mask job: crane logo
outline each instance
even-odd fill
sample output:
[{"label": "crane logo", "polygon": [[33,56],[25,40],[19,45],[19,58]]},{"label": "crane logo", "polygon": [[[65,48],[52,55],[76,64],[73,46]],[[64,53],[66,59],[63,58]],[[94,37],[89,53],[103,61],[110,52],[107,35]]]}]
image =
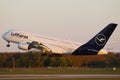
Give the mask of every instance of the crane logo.
[{"label": "crane logo", "polygon": [[95,39],[96,44],[100,46],[101,46],[105,45],[106,41],[106,39],[105,35],[101,34],[98,34]]}]

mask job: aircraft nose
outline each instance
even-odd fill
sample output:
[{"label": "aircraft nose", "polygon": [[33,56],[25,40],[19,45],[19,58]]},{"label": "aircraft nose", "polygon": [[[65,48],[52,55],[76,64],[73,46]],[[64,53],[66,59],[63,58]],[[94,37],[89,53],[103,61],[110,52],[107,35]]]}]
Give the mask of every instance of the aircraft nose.
[{"label": "aircraft nose", "polygon": [[4,33],[2,37],[4,39],[6,39],[6,37]]},{"label": "aircraft nose", "polygon": [[3,34],[2,38],[5,40],[7,40],[7,36],[8,32],[7,32]]}]

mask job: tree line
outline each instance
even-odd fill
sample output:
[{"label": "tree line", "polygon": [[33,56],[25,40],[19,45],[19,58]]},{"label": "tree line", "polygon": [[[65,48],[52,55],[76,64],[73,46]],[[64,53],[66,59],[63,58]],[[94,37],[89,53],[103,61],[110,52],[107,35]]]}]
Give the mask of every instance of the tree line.
[{"label": "tree line", "polygon": [[[23,68],[40,67],[81,67],[98,68],[103,68],[116,67],[120,67],[120,53],[115,53],[117,54],[111,53],[110,53],[106,55],[96,55],[80,56],[82,55],[78,56],[70,55],[57,56],[43,55],[43,53],[39,52],[17,52],[13,53],[0,53],[0,68],[7,68],[11,67],[16,68]],[[51,53],[46,53],[49,54]]]}]

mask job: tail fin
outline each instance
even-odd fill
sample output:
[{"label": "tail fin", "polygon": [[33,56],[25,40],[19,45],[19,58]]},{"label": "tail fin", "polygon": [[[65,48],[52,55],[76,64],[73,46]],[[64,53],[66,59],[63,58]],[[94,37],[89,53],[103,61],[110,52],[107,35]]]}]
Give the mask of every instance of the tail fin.
[{"label": "tail fin", "polygon": [[72,55],[97,55],[98,52],[104,47],[111,35],[115,29],[117,25],[117,24],[112,23],[108,25],[96,35],[90,40],[88,42],[81,46],[72,53]]}]

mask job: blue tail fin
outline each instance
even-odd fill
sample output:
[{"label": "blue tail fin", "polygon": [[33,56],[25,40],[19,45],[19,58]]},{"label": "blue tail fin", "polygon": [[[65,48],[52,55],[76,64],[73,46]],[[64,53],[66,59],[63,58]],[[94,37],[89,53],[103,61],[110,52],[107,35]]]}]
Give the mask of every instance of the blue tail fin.
[{"label": "blue tail fin", "polygon": [[96,35],[90,40],[88,42],[81,46],[72,53],[72,55],[97,55],[98,52],[104,47],[111,35],[115,29],[117,25],[117,24],[112,23],[108,25]]}]

